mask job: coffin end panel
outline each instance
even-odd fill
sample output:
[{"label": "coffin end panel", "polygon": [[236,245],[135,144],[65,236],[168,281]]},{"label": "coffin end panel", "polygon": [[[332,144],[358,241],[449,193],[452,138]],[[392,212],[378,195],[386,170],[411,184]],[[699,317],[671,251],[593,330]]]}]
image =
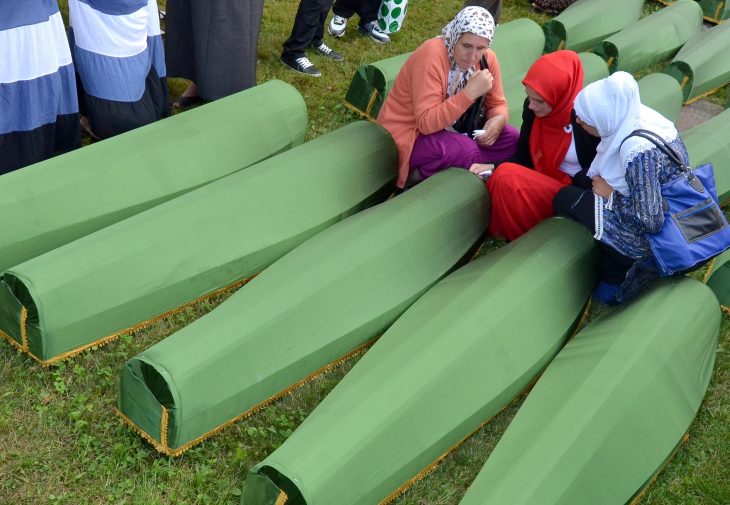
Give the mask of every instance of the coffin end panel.
[{"label": "coffin end panel", "polygon": [[244,491],[241,498],[241,505],[306,505],[306,502],[299,490],[292,481],[270,466],[261,465],[253,468],[248,475],[246,481]]},{"label": "coffin end panel", "polygon": [[29,354],[32,358],[44,365],[47,352],[40,329],[38,310],[29,288],[21,279],[10,273],[6,272],[0,278],[0,334],[12,345],[22,352]]},{"label": "coffin end panel", "polygon": [[682,92],[685,101],[689,99],[693,87],[694,77],[694,73],[691,67],[686,62],[680,61],[673,61],[663,72],[674,78],[680,85]]},{"label": "coffin end panel", "polygon": [[596,54],[605,60],[610,73],[615,72],[618,68],[619,51],[617,46],[613,42],[607,41],[602,41],[595,44],[592,49],[592,52]]},{"label": "coffin end panel", "polygon": [[544,52],[548,53],[567,48],[567,32],[565,26],[558,20],[552,19],[541,26],[545,35],[545,43]]}]

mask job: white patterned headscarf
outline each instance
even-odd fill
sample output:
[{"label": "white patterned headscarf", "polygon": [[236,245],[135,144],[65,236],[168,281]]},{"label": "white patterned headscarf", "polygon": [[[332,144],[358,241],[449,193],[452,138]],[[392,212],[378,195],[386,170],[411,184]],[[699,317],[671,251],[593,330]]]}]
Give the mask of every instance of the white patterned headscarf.
[{"label": "white patterned headscarf", "polygon": [[447,92],[447,96],[454,96],[463,88],[471,75],[475,72],[474,68],[463,70],[459,68],[454,59],[454,49],[457,42],[463,34],[470,33],[487,39],[490,46],[493,39],[495,28],[495,24],[492,16],[487,9],[477,6],[470,6],[463,9],[444,27],[441,37],[444,41],[451,65]]},{"label": "white patterned headscarf", "polygon": [[[678,134],[673,124],[657,112],[641,104],[638,84],[630,73],[619,71],[606,78],[589,84],[577,95],[574,106],[577,116],[587,124],[596,128],[601,138],[596,155],[588,171],[588,177],[599,175],[614,189],[628,196],[628,185],[625,178],[626,168],[620,153],[624,139],[635,129],[644,129],[652,131],[668,141],[675,139]],[[630,137],[624,144],[624,152],[629,152],[638,147],[650,148],[654,145],[639,137]]]}]

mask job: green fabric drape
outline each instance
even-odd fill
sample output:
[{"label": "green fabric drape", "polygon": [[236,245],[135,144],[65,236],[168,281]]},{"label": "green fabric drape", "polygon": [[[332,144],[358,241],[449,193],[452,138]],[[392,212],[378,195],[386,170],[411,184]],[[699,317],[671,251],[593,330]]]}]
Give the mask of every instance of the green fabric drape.
[{"label": "green fabric drape", "polygon": [[307,126],[307,112],[303,99],[295,88],[280,81],[272,81],[231,96],[72,152],[47,160],[0,177],[0,267],[1,271],[222,177],[304,142]]},{"label": "green fabric drape", "polygon": [[[0,300],[7,300],[21,289],[30,293],[31,303],[26,306],[34,321],[28,328],[29,351],[42,362],[57,359],[231,284],[256,274],[312,235],[362,209],[383,200],[391,191],[397,164],[397,153],[390,135],[378,125],[359,121],[153,208],[12,268],[0,278]],[[19,316],[15,318],[0,318],[0,331],[10,334],[21,325]]]},{"label": "green fabric drape", "polygon": [[730,4],[725,0],[699,0],[699,3],[702,8],[705,18],[716,23],[720,23],[730,18]]},{"label": "green fabric drape", "polygon": [[460,505],[556,505],[575,504],[612,505],[628,503],[662,466],[686,433],[699,407],[711,377],[722,316],[714,295],[707,286],[687,277],[661,279],[638,299],[592,323],[567,344],[549,366],[523,404],[464,497]]},{"label": "green fabric drape", "polygon": [[644,18],[613,35],[594,45],[592,51],[607,60],[611,72],[619,70],[635,72],[671,57],[690,39],[701,31],[702,19],[702,10],[694,0],[680,0],[674,4]]},{"label": "green fabric drape", "polygon": [[679,118],[683,101],[683,96],[681,87],[677,81],[665,74],[659,73],[651,73],[640,79],[638,82],[640,92],[641,102],[645,105],[659,112],[675,124]]},{"label": "green fabric drape", "polygon": [[605,0],[579,0],[571,5],[557,16],[543,24],[546,37],[545,53],[561,49],[571,49],[579,52],[590,49],[596,43],[636,22],[642,15],[644,0],[613,0],[609,2]]},{"label": "green fabric drape", "polygon": [[695,166],[712,161],[713,164],[719,202],[722,206],[730,204],[730,129],[728,125],[730,121],[730,108],[701,124],[685,131],[681,132],[681,136],[688,150],[691,163]]},{"label": "green fabric drape", "polygon": [[[510,117],[508,122],[517,128],[520,128],[522,124],[522,115],[526,93],[525,88],[522,82],[530,66],[522,73],[504,82],[505,96],[507,100]],[[584,69],[584,85],[588,84],[608,76],[608,69],[605,60],[594,54],[586,52],[578,53]]]},{"label": "green fabric drape", "polygon": [[703,31],[696,35],[684,45],[664,71],[676,79],[682,86],[685,101],[693,101],[711,93],[730,82],[730,30],[730,24],[724,23],[709,30]]},{"label": "green fabric drape", "polygon": [[274,505],[276,496],[265,497],[261,490],[275,482],[289,496],[288,505],[343,503],[350,505],[370,505],[381,503],[499,411],[524,389],[555,355],[567,339],[586,302],[594,282],[598,251],[589,232],[578,224],[558,217],[545,221],[519,239],[468,264],[438,283],[410,307],[369,351],[284,444],[251,470],[247,479],[242,505]]},{"label": "green fabric drape", "polygon": [[715,258],[708,282],[708,286],[714,291],[720,303],[727,312],[730,313],[730,250]]},{"label": "green fabric drape", "polygon": [[213,311],[127,362],[123,370],[119,400],[120,411],[162,451],[169,454],[178,454],[224,426],[372,339],[381,334],[406,308],[464,257],[487,228],[490,201],[484,183],[465,170],[451,169],[431,177],[414,188],[382,204],[359,213],[323,231],[285,255]]},{"label": "green fabric drape", "polygon": [[[501,74],[504,82],[515,76],[523,76],[531,64],[541,55],[544,44],[544,36],[539,25],[525,17],[497,26],[492,47],[499,58]],[[375,120],[383,103],[395,80],[399,71],[411,53],[406,53],[360,67],[355,73],[345,98],[346,105],[370,120]]]}]

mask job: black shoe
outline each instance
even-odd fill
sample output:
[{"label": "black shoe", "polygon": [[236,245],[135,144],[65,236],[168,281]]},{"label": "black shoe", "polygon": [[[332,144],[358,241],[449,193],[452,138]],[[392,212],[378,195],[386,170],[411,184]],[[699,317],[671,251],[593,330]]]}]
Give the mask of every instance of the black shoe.
[{"label": "black shoe", "polygon": [[317,67],[305,56],[294,58],[290,58],[283,56],[281,56],[280,60],[284,65],[297,72],[314,77],[320,77],[321,73]]},{"label": "black shoe", "polygon": [[326,57],[335,61],[340,61],[344,60],[344,56],[330,48],[327,44],[323,42],[318,46],[313,46],[318,54]]}]

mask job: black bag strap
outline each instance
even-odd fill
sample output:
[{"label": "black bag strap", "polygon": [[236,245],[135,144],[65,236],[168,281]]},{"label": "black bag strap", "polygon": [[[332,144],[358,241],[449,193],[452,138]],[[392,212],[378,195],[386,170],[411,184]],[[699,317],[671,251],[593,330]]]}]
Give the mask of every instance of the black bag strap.
[{"label": "black bag strap", "polygon": [[691,173],[691,168],[685,164],[675,150],[659,135],[649,130],[642,129],[638,129],[633,131],[626,137],[622,141],[621,146],[629,137],[636,136],[641,137],[653,143],[661,151],[669,157],[671,161],[678,165],[683,174]]}]

